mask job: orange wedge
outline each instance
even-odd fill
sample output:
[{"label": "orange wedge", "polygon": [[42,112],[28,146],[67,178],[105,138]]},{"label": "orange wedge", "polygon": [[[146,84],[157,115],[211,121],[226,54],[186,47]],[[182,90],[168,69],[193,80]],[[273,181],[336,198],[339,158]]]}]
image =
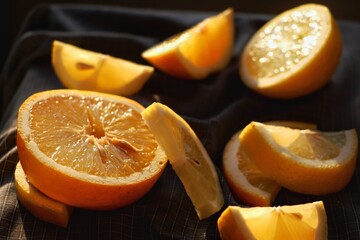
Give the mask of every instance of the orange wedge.
[{"label": "orange wedge", "polygon": [[64,227],[68,226],[69,219],[72,212],[72,207],[66,205],[62,203],[52,199],[48,197],[42,193],[29,183],[23,170],[20,162],[18,162],[15,169],[14,178],[16,192],[20,203],[32,214],[36,217],[44,221]]},{"label": "orange wedge", "polygon": [[246,207],[228,206],[218,219],[218,228],[222,240],[244,239],[245,240],[303,240],[326,240],[328,236],[326,212],[322,201],[317,201],[317,202],[295,205],[272,207],[255,207],[245,208]]},{"label": "orange wedge", "polygon": [[158,144],[141,117],[141,113],[144,108],[139,103],[123,97],[95,92],[75,90],[55,90],[37,93],[31,96],[23,103],[18,112],[17,144],[19,157],[21,164],[28,179],[36,188],[51,198],[71,206],[90,209],[112,209],[124,206],[132,203],[144,196],[153,186],[163,171],[167,162],[165,154]]},{"label": "orange wedge", "polygon": [[234,24],[233,9],[230,8],[217,15],[209,17],[192,27],[177,35],[173,36],[166,40],[150,48],[142,53],[143,58],[162,71],[174,77],[186,79],[203,79],[213,73],[223,69],[229,62],[231,58],[234,42]]},{"label": "orange wedge", "polygon": [[80,48],[73,45],[54,40],[52,51],[52,63],[55,71],[58,77],[64,86],[71,89],[89,90],[126,96],[133,95],[142,89],[144,85],[153,73],[153,67],[143,65],[127,60]]},{"label": "orange wedge", "polygon": [[[223,154],[222,168],[224,176],[236,200],[243,204],[250,206],[270,206],[275,198],[281,187],[276,181],[270,178],[261,171],[258,168],[244,153],[242,150],[239,138],[241,130],[232,136],[226,145]],[[304,122],[290,121],[272,121],[266,123],[270,125],[289,126],[300,129],[316,129],[316,125]]]},{"label": "orange wedge", "polygon": [[206,150],[195,133],[185,120],[168,107],[160,103],[153,103],[142,112],[143,118],[159,143],[163,148],[174,170],[181,181],[187,193],[193,204],[200,220],[209,217],[221,209],[224,203],[223,195],[218,176],[215,167]]},{"label": "orange wedge", "polygon": [[358,150],[358,137],[355,129],[332,132],[324,132],[305,129],[301,130],[280,126],[275,126],[264,124],[257,122],[252,122],[244,128],[239,137],[244,154],[269,178],[274,180],[282,186],[296,192],[319,195],[336,192],[344,188],[352,178],[356,165]]},{"label": "orange wedge", "polygon": [[281,13],[258,30],[248,43],[241,54],[240,69],[240,76],[242,80],[248,87],[261,94],[269,97],[285,99],[299,97],[313,92],[321,88],[328,82],[335,71],[341,56],[342,46],[341,33],[331,13],[327,7],[317,4],[305,4]]}]

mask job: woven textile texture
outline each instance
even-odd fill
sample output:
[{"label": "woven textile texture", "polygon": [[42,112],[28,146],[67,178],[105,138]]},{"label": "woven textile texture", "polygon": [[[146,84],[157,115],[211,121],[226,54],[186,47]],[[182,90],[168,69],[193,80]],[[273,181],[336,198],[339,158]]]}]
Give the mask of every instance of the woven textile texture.
[{"label": "woven textile texture", "polygon": [[[216,222],[220,212],[203,221],[199,221],[190,200],[170,164],[153,189],[142,200],[123,208],[111,211],[94,211],[74,209],[68,228],[58,227],[38,220],[18,203],[13,182],[13,173],[18,159],[16,145],[16,117],[19,106],[27,97],[36,92],[49,89],[63,88],[52,69],[50,57],[52,40],[56,39],[88,49],[146,64],[140,55],[142,51],[172,35],[184,30],[216,12],[191,12],[84,5],[44,5],[35,9],[25,22],[2,72],[0,82],[0,133],[0,239],[219,239]],[[130,97],[146,107],[154,101],[159,100],[173,109],[189,123],[201,140],[217,167],[226,202],[224,208],[228,205],[240,205],[233,198],[221,173],[221,162],[224,146],[233,134],[251,121],[294,120],[316,123],[321,130],[332,131],[356,128],[360,133],[360,23],[338,20],[342,35],[344,48],[339,66],[329,83],[322,89],[310,95],[292,100],[274,100],[257,95],[243,84],[238,74],[239,55],[252,34],[273,16],[256,15],[235,13],[236,32],[234,48],[231,63],[222,71],[212,75],[202,81],[188,81],[172,78],[157,70],[140,92]],[[358,167],[349,185],[341,192],[324,196],[313,196],[298,194],[282,189],[273,205],[294,204],[323,200],[327,211],[330,240],[341,240],[360,239],[360,177]]]}]

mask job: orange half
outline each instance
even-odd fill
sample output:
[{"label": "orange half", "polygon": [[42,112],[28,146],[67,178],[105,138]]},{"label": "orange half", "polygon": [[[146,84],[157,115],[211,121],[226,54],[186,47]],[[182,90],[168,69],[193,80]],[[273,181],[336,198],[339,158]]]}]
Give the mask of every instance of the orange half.
[{"label": "orange half", "polygon": [[331,78],[335,71],[341,56],[342,48],[342,44],[341,33],[329,9],[325,6],[318,4],[305,4],[281,13],[258,30],[246,45],[241,55],[240,68],[240,75],[243,82],[251,89],[265,96],[276,98],[285,99],[299,97],[313,92],[324,86]]},{"label": "orange half", "polygon": [[53,90],[34,94],[23,103],[18,112],[18,121],[17,142],[19,157],[25,173],[31,184],[48,196],[67,205],[91,209],[113,209],[127,205],[139,199],[151,189],[163,171],[167,162],[167,158],[143,120],[141,114],[144,108],[139,103],[123,97],[95,92],[72,90]]}]

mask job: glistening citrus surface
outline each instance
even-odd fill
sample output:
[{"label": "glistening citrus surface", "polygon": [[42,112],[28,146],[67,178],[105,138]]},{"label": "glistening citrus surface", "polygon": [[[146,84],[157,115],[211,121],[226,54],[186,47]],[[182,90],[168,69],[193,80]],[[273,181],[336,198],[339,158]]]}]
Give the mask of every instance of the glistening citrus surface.
[{"label": "glistening citrus surface", "polygon": [[281,13],[258,30],[248,43],[242,53],[240,64],[240,76],[244,83],[250,88],[263,95],[276,98],[294,98],[308,94],[317,90],[326,84],[331,78],[335,71],[341,55],[342,49],[341,33],[331,13],[327,7],[317,4],[305,4]]},{"label": "glistening citrus surface", "polygon": [[53,90],[38,93],[31,96],[23,103],[18,112],[18,131],[17,142],[19,157],[24,170],[30,182],[41,191],[52,198],[72,206],[93,209],[111,209],[127,205],[137,200],[150,190],[160,176],[167,162],[166,156],[145,124],[141,116],[143,108],[139,103],[123,97],[95,92],[72,90]]}]

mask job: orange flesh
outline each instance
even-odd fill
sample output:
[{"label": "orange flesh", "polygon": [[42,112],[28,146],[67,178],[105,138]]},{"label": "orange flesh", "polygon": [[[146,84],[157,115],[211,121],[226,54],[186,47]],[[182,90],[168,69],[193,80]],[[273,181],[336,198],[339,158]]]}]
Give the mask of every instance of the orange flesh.
[{"label": "orange flesh", "polygon": [[261,32],[257,41],[250,50],[248,66],[251,66],[251,74],[261,78],[273,77],[291,70],[293,67],[313,53],[319,43],[321,35],[323,37],[324,25],[318,12],[312,9],[304,9],[301,11],[295,11],[290,15],[284,16],[280,21],[270,25]]},{"label": "orange flesh", "polygon": [[[279,208],[274,208],[267,213],[263,215],[251,218],[246,219],[247,223],[250,228],[256,239],[315,239],[315,229],[308,225],[306,222],[302,221],[302,217],[301,213],[286,213]],[[270,226],[266,229],[264,229],[264,226]]]},{"label": "orange flesh", "polygon": [[303,134],[302,131],[296,130],[290,131],[286,134],[282,131],[278,132],[276,127],[270,129],[273,138],[278,144],[284,147],[288,147],[288,150],[301,157],[311,160],[326,160],[331,159],[335,157],[339,154],[340,150],[345,144],[344,140],[345,138],[344,133],[332,133],[330,132],[321,134],[315,131],[306,131],[306,134]]},{"label": "orange flesh", "polygon": [[[179,50],[191,64],[197,67],[207,67],[218,63],[222,59],[225,52],[231,47],[233,35],[230,31],[234,30],[227,27],[229,20],[223,15],[211,17],[199,23],[190,29],[175,36],[171,37],[162,43],[157,48],[153,49],[154,53],[160,54],[179,45]],[[222,37],[218,37],[220,33]]]},{"label": "orange flesh", "polygon": [[[218,18],[219,23],[214,25],[208,24],[209,20],[204,20],[206,21],[200,23],[194,28],[190,31],[196,32],[198,34],[192,34],[189,40],[180,45],[180,49],[192,64],[198,67],[205,67],[210,66],[217,63],[222,57],[229,47],[229,43],[233,40],[228,37],[233,35],[232,34],[223,32],[229,30],[224,25],[228,24],[227,19]],[[219,39],[219,33],[223,36]],[[204,49],[200,51],[199,48]]]},{"label": "orange flesh", "polygon": [[[80,172],[84,172],[93,175],[111,177],[124,177],[145,168],[154,157],[157,144],[154,138],[143,121],[140,113],[123,104],[110,102],[105,99],[97,98],[83,98],[72,96],[56,96],[37,102],[32,108],[29,126],[32,131],[31,136],[38,145],[41,151],[50,158],[62,165],[70,167]],[[43,129],[49,129],[45,132]]]},{"label": "orange flesh", "polygon": [[[289,146],[289,150],[294,153],[303,158],[312,160],[317,159],[322,160],[326,160],[334,158],[339,155],[341,147],[345,145],[343,141],[345,139],[344,134],[335,134],[332,136],[331,134],[327,134],[323,137],[315,132],[309,135],[301,135]],[[339,141],[340,138],[342,141]],[[323,150],[316,150],[321,149]]]},{"label": "orange flesh", "polygon": [[253,163],[248,160],[248,158],[244,157],[242,152],[239,150],[237,153],[237,159],[239,159],[238,164],[239,169],[241,169],[241,171],[245,176],[251,185],[257,188],[267,192],[271,194],[277,191],[278,187],[278,186],[274,184],[274,181],[269,179],[265,177],[263,173],[255,167],[254,168]]}]

